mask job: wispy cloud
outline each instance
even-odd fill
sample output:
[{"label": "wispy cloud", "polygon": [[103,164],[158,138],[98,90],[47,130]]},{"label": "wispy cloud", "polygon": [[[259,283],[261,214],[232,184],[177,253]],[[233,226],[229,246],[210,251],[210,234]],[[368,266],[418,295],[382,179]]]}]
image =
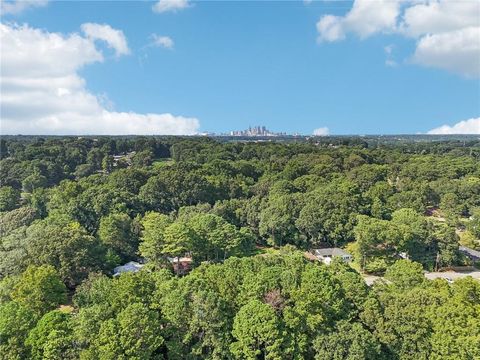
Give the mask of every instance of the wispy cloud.
[{"label": "wispy cloud", "polygon": [[386,56],[385,64],[390,67],[394,67],[398,65],[396,61],[393,58],[393,54],[395,46],[396,45],[391,44],[384,47],[384,51]]},{"label": "wispy cloud", "polygon": [[114,29],[108,25],[104,24],[89,23],[85,23],[81,25],[81,29],[87,37],[93,40],[100,40],[105,41],[110,48],[114,49],[117,56],[126,55],[130,53],[127,43],[127,41],[122,31]]},{"label": "wispy cloud", "polygon": [[151,34],[150,38],[152,40],[150,44],[149,43],[150,46],[166,48],[167,49],[173,49],[174,45],[174,41],[169,37],[167,36],[163,36],[156,34]]},{"label": "wispy cloud", "polygon": [[5,0],[1,0],[0,5],[1,13],[6,14],[18,14],[28,9],[33,8],[43,7],[47,5],[49,1],[47,0],[17,0],[11,1]]},{"label": "wispy cloud", "polygon": [[152,6],[152,10],[157,13],[174,12],[176,12],[187,8],[191,6],[191,5],[188,0],[160,0]]}]

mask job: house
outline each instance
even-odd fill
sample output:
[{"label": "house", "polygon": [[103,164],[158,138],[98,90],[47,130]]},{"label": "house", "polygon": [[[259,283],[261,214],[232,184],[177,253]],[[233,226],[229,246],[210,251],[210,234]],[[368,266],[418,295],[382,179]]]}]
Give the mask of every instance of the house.
[{"label": "house", "polygon": [[124,162],[127,166],[131,166],[132,164],[132,157],[134,156],[136,152],[134,151],[124,154],[114,155],[112,156],[113,162],[113,166],[117,167],[122,162]]},{"label": "house", "polygon": [[144,265],[134,261],[131,261],[123,265],[115,267],[113,271],[113,276],[118,276],[122,273],[129,272],[136,272],[140,270]]},{"label": "house", "polygon": [[168,257],[169,262],[172,264],[173,269],[175,273],[179,275],[183,275],[187,273],[191,270],[192,264],[192,257],[188,256],[183,256],[185,257]]},{"label": "house", "polygon": [[340,258],[345,262],[350,262],[352,259],[352,255],[339,248],[324,248],[322,249],[317,249],[313,250],[313,252],[319,260],[328,265],[332,260],[335,256]]},{"label": "house", "polygon": [[479,251],[469,248],[463,246],[459,246],[459,252],[460,252],[464,255],[469,258],[473,261],[476,262],[476,261],[480,261],[480,251]]}]

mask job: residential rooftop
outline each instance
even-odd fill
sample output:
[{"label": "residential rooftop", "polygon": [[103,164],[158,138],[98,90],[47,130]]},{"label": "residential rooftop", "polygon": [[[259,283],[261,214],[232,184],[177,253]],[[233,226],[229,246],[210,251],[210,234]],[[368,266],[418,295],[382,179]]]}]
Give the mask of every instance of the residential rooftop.
[{"label": "residential rooftop", "polygon": [[341,256],[339,257],[346,256],[351,256],[351,254],[350,254],[343,250],[344,249],[333,247],[335,248],[329,248],[315,249],[314,251],[316,255],[324,257],[330,257]]}]

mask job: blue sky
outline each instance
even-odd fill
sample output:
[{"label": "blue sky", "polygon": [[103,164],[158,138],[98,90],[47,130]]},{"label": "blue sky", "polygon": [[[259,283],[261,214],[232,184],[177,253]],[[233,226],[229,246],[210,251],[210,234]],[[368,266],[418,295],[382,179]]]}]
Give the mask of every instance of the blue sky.
[{"label": "blue sky", "polygon": [[[43,6],[12,11],[2,17],[2,24],[17,30],[21,24],[27,24],[29,30],[42,29],[44,37],[55,32],[66,39],[73,34],[90,39],[86,32],[82,33],[82,23],[106,25],[121,32],[128,46],[129,54],[119,54],[115,45],[107,40],[93,37],[92,44],[103,57],[103,61],[86,60],[69,72],[84,80],[79,92],[95,97],[102,108],[115,114],[173,114],[173,126],[177,116],[197,120],[195,131],[223,132],[245,128],[251,125],[266,125],[270,130],[310,134],[317,128],[328,128],[330,134],[386,134],[423,133],[447,124],[447,132],[461,121],[472,121],[457,128],[476,133],[480,126],[480,85],[476,67],[480,67],[480,52],[468,53],[457,61],[452,60],[462,49],[439,57],[435,50],[419,48],[426,35],[409,23],[409,35],[402,29],[399,19],[395,24],[383,23],[388,15],[382,16],[381,23],[368,17],[370,9],[364,10],[359,19],[353,14],[354,2],[299,1],[239,2],[182,2],[180,7],[160,12],[153,11],[154,2],[51,2]],[[50,126],[46,118],[33,122],[11,116],[4,132],[41,133],[97,133],[108,132],[105,128],[99,129],[86,120],[79,121],[78,128],[69,128],[63,115],[50,114],[48,119],[55,118],[56,128]],[[434,36],[466,29],[447,27],[427,33]],[[169,46],[153,43],[153,35],[170,39]],[[334,24],[325,20],[321,30],[318,25],[326,15],[333,15]],[[8,114],[16,112],[10,103],[1,103]],[[468,29],[480,26],[477,13]],[[473,70],[465,74],[466,60]],[[399,7],[397,19],[406,8]],[[107,123],[115,124],[116,118]]]}]

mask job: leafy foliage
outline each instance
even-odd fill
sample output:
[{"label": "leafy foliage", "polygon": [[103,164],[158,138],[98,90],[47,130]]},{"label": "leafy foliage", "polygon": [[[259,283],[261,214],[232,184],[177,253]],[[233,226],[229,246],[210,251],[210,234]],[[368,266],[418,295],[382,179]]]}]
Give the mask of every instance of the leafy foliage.
[{"label": "leafy foliage", "polygon": [[[474,279],[428,281],[422,271],[473,263],[458,252],[459,233],[464,244],[479,246],[480,144],[476,138],[448,138],[437,141],[398,140],[387,137],[299,139],[264,142],[232,142],[205,138],[139,137],[7,137],[1,140],[0,176],[0,358],[11,359],[453,359],[479,359],[480,286]],[[359,272],[335,258],[329,266],[306,260],[304,251],[323,246],[347,246],[353,253],[356,264],[362,271],[385,275],[385,279],[368,288]],[[111,277],[113,266],[133,260],[145,263],[141,271]],[[188,275],[175,270],[181,258],[189,263]]]}]

